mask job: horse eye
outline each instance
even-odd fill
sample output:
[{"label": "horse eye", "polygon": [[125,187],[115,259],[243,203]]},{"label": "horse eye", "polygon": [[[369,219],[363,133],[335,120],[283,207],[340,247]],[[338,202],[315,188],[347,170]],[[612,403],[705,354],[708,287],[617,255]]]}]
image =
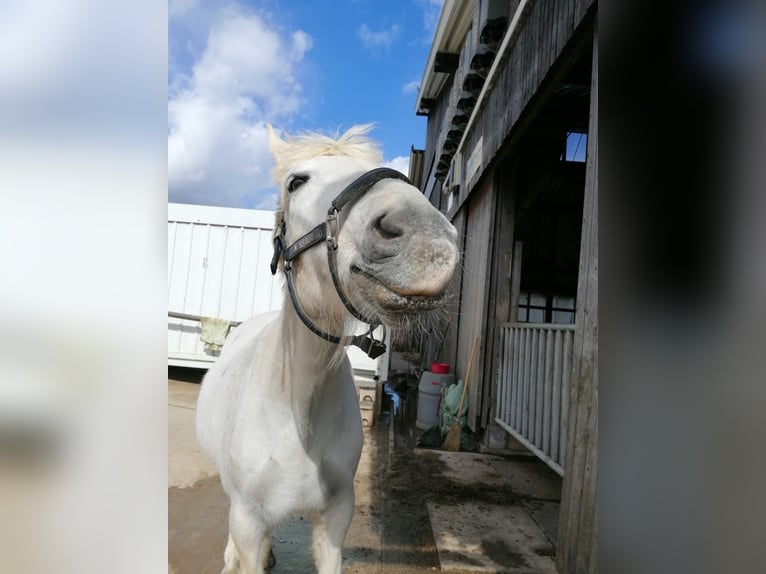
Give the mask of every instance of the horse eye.
[{"label": "horse eye", "polygon": [[309,179],[309,175],[297,175],[293,177],[288,181],[287,189],[291,193],[293,192],[306,183]]}]

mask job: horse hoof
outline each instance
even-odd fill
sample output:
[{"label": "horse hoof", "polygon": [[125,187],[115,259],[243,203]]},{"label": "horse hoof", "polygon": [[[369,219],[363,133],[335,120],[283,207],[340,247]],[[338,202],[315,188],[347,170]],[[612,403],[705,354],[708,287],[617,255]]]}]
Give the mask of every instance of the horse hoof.
[{"label": "horse hoof", "polygon": [[276,563],[276,559],[272,549],[270,552],[267,565],[267,569],[270,569],[274,567]]}]

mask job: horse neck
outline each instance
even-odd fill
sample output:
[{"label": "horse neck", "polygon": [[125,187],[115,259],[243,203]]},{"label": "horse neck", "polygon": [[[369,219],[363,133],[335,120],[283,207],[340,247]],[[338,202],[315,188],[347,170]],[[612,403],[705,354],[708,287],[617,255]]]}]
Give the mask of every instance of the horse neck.
[{"label": "horse neck", "polygon": [[285,394],[291,402],[295,418],[302,435],[306,435],[313,396],[317,392],[321,392],[321,388],[325,381],[339,369],[345,354],[345,347],[325,341],[313,333],[301,322],[290,301],[287,297],[281,313],[280,345],[283,353],[283,382]]}]

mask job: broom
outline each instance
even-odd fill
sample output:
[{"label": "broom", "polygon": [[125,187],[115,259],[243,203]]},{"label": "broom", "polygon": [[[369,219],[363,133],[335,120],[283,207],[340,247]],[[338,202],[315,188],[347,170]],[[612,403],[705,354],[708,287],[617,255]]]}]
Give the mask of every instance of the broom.
[{"label": "broom", "polygon": [[462,391],[456,420],[453,424],[448,432],[442,445],[442,449],[448,451],[460,451],[461,428],[460,421],[462,414],[462,409],[466,393],[470,378],[475,351],[480,337],[476,337],[473,342],[466,373],[466,377]]}]

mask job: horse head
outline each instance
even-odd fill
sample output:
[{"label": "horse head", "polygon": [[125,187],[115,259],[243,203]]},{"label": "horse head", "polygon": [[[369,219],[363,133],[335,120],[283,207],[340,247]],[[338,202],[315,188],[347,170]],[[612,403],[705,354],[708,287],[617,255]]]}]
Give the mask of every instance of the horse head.
[{"label": "horse head", "polygon": [[352,315],[368,323],[383,323],[395,329],[404,327],[415,317],[443,306],[446,289],[458,262],[457,232],[445,216],[432,206],[419,190],[398,173],[378,169],[383,162],[377,146],[365,136],[371,126],[355,126],[336,139],[316,134],[280,138],[270,129],[270,147],[275,160],[274,178],[280,189],[277,229],[284,231],[284,246],[290,253],[288,270],[294,275],[295,290],[305,313],[323,329],[336,330],[347,328]]}]

